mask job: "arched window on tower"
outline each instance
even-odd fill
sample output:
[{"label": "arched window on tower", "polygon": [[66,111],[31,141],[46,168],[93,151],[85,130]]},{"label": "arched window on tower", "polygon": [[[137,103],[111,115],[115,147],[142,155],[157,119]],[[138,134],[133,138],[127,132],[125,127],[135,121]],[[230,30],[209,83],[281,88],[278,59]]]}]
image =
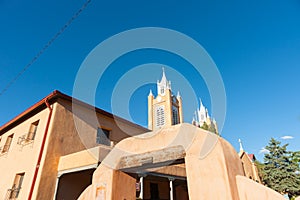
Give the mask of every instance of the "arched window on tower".
[{"label": "arched window on tower", "polygon": [[178,108],[174,106],[172,106],[172,125],[178,124],[179,123]]},{"label": "arched window on tower", "polygon": [[165,115],[164,106],[159,106],[157,107],[156,108],[156,127],[160,127],[165,125]]}]

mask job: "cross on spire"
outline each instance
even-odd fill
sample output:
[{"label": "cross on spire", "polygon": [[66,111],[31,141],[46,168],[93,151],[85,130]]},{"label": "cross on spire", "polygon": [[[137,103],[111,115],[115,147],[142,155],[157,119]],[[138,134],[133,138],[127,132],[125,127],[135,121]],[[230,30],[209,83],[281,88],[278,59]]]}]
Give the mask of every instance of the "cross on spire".
[{"label": "cross on spire", "polygon": [[241,139],[238,139],[240,147],[240,152],[244,151],[242,144],[242,143]]}]

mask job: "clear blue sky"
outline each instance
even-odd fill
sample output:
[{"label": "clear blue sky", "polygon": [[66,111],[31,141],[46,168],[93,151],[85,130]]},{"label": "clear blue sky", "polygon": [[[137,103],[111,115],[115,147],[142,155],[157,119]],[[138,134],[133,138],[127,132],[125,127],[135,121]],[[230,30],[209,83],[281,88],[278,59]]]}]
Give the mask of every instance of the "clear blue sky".
[{"label": "clear blue sky", "polygon": [[[224,82],[227,98],[227,115],[222,135],[238,150],[238,138],[242,139],[245,150],[250,153],[254,153],[261,159],[260,149],[268,143],[269,139],[273,137],[285,143],[290,143],[290,150],[299,150],[300,138],[300,86],[299,82],[300,70],[300,4],[299,0],[281,1],[219,1],[194,1],[190,2],[176,1],[109,1],[92,1],[84,11],[53,44],[0,98],[0,124],[2,125],[51,92],[57,89],[71,96],[76,74],[81,64],[89,52],[102,41],[113,35],[128,29],[151,26],[169,28],[183,33],[191,37],[201,44],[210,55],[218,67]],[[5,86],[35,55],[81,6],[85,1],[33,1],[1,0],[0,5],[0,20],[1,24],[0,43],[0,89],[2,90]],[[132,67],[145,63],[157,62],[174,68],[191,80],[193,86],[198,85],[197,96],[201,97],[206,105],[210,110],[210,97],[206,86],[201,77],[195,81],[191,76],[192,72],[186,63],[175,55],[165,52],[150,50],[144,50],[130,53],[121,57],[113,63],[110,67],[102,84],[97,91],[96,105],[104,110],[111,111],[110,102],[110,96],[117,80]],[[134,121],[142,125],[146,125],[147,117],[147,96],[150,88],[154,88],[154,85],[146,85],[135,92],[130,101],[130,113]],[[183,96],[184,106],[184,115],[187,122],[192,119],[189,98]],[[180,89],[180,82],[177,82],[171,71],[167,71],[167,76],[172,82],[175,92]],[[157,70],[153,72],[159,80],[161,76],[161,71]],[[282,140],[282,136],[292,136],[294,139]]]}]

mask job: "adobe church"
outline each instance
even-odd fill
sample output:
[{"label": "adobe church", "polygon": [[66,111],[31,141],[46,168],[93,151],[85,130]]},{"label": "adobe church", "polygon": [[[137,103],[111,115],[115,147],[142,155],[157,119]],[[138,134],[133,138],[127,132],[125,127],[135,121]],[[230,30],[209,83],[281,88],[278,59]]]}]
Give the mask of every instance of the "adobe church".
[{"label": "adobe church", "polygon": [[264,186],[260,182],[256,167],[252,159],[242,148],[239,154],[228,142],[216,134],[201,128],[206,123],[210,123],[217,128],[217,123],[209,117],[208,112],[201,102],[198,117],[194,118],[193,124],[183,123],[182,99],[179,93],[175,96],[171,89],[171,82],[167,80],[164,69],[161,80],[157,82],[157,94],[155,98],[151,90],[148,96],[148,128],[152,131],[122,140],[112,149],[100,164],[94,173],[92,184],[80,195],[79,200],[102,199],[116,200],[151,199],[190,200],[207,199],[244,200],[249,199],[284,200],[282,195]]},{"label": "adobe church", "polygon": [[[178,92],[176,96],[172,93],[171,84],[163,70],[162,78],[157,84],[157,97],[154,97],[151,91],[148,97],[148,105],[149,129],[140,126],[60,92],[54,91],[44,98],[0,127],[0,199],[41,199],[45,200],[60,199],[101,200],[168,199],[172,200],[225,199],[234,199],[238,200],[251,199],[258,199],[275,200],[284,199],[281,195],[270,189],[263,186],[260,182],[254,160],[254,155],[248,155],[241,146],[239,153],[225,140],[212,131],[217,125],[201,102],[194,119],[193,124],[183,123],[182,99]],[[98,123],[94,123],[90,116],[95,116]],[[81,112],[74,112],[73,106],[77,107]],[[78,129],[82,131],[84,135],[78,135]]]}]

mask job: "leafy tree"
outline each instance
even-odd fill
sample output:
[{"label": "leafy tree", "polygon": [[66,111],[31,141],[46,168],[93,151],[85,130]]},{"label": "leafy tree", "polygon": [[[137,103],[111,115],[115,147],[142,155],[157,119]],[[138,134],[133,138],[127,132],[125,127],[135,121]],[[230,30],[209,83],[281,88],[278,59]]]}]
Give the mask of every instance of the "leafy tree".
[{"label": "leafy tree", "polygon": [[300,194],[300,176],[298,172],[299,170],[299,159],[298,155],[293,152],[287,151],[288,144],[281,145],[281,143],[273,138],[272,137],[269,143],[265,148],[270,152],[265,154],[264,159],[264,163],[261,169],[261,175],[263,183],[278,192],[282,194],[287,194],[291,200],[292,197]]},{"label": "leafy tree", "polygon": [[210,124],[209,128],[208,126],[208,131],[209,131],[213,133],[218,134],[214,125],[212,124]]},{"label": "leafy tree", "polygon": [[209,127],[205,121],[201,127],[202,129],[207,130],[209,129]]},{"label": "leafy tree", "polygon": [[199,128],[205,129],[203,130],[207,130],[218,135],[219,135],[217,132],[216,128],[215,128],[214,124],[212,124],[208,125],[205,121],[202,126]]}]

